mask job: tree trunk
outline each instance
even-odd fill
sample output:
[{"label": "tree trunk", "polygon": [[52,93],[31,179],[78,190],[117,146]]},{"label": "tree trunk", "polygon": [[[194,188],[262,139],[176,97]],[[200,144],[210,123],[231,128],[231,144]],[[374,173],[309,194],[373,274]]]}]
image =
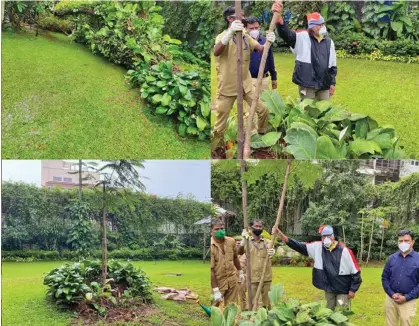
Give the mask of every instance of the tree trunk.
[{"label": "tree trunk", "polygon": [[379,259],[381,263],[382,258],[382,254],[383,244],[385,232],[385,228],[383,226],[382,232],[382,236],[380,250]]},{"label": "tree trunk", "polygon": [[[237,67],[237,105],[238,127],[238,158],[239,160],[243,159],[244,137],[244,128],[243,105],[243,48],[242,43],[243,41],[242,36],[242,32],[236,32],[236,45]],[[236,19],[241,20],[242,17],[241,0],[235,0],[235,7]]]},{"label": "tree trunk", "polygon": [[[259,68],[258,76],[252,104],[249,110],[247,121],[246,132],[244,144],[244,152],[243,154],[245,159],[250,159],[250,142],[252,127],[252,123],[254,116],[255,110],[260,97],[261,90],[264,71],[269,50],[271,46],[271,42],[267,41],[265,43],[263,52]],[[276,21],[279,14],[275,13],[274,14],[270,24],[269,31],[271,32],[275,30],[276,26]]]},{"label": "tree trunk", "polygon": [[363,252],[364,248],[362,247],[364,247],[363,238],[363,225],[364,217],[364,213],[362,213],[361,216],[361,230],[360,247],[360,252],[359,259],[361,263],[363,260]]},{"label": "tree trunk", "polygon": [[345,229],[344,225],[342,225],[342,229],[343,233],[344,242],[346,245],[346,242]]},{"label": "tree trunk", "polygon": [[369,260],[370,256],[371,249],[373,236],[375,220],[375,217],[373,217],[371,233],[370,239],[368,252],[366,264],[368,265]]},{"label": "tree trunk", "polygon": [[79,186],[78,184],[79,188],[78,195],[80,202],[82,199],[82,160],[79,160]]},{"label": "tree trunk", "polygon": [[[244,229],[248,230],[249,226],[247,212],[247,184],[242,175],[246,172],[246,164],[244,160],[240,160],[241,171],[242,183],[242,201],[243,221]],[[248,302],[247,300],[248,306],[248,311],[252,310],[252,303],[251,280],[251,272],[250,249],[250,242],[248,238],[245,242],[246,262],[246,278],[247,284]]]},{"label": "tree trunk", "polygon": [[[284,208],[287,187],[288,185],[289,176],[291,169],[292,160],[288,158],[287,164],[287,168],[285,173],[284,182],[281,195],[279,207],[278,209],[276,221],[274,227],[278,227],[280,223],[282,212]],[[264,263],[260,279],[255,297],[253,300],[253,311],[256,311],[258,302],[264,282],[264,278],[268,262],[270,258],[267,254]],[[273,248],[275,241],[275,235],[272,235],[271,239],[269,243],[268,248]]]},{"label": "tree trunk", "polygon": [[101,264],[102,266],[101,283],[102,287],[104,287],[106,283],[107,273],[107,243],[106,230],[107,210],[106,195],[105,184],[103,187],[103,207],[102,224],[101,222],[102,230],[102,242],[101,246],[102,252],[102,260]]}]

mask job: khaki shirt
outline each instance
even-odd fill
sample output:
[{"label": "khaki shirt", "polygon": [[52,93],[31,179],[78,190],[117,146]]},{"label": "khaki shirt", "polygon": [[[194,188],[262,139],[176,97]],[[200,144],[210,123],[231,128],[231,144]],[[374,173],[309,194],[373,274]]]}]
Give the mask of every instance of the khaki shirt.
[{"label": "khaki shirt", "polygon": [[233,287],[237,284],[237,279],[236,268],[233,261],[237,254],[236,244],[234,239],[230,237],[225,237],[224,242],[219,244],[211,237],[211,269],[214,269],[218,287],[221,291],[226,290]]},{"label": "khaki shirt", "polygon": [[[217,76],[217,94],[228,96],[237,96],[237,69],[236,46],[236,36],[233,37],[223,51],[220,56],[216,56],[214,57]],[[243,33],[243,81],[244,93],[247,93],[253,90],[252,80],[249,68],[251,51],[253,51],[259,43],[249,35],[247,33]],[[216,37],[216,45],[220,42],[223,36],[228,31],[224,31]]]},{"label": "khaki shirt", "polygon": [[[267,255],[268,241],[260,237],[259,242],[252,238],[249,242],[250,246],[250,251],[251,273],[251,283],[259,283],[263,268],[265,259]],[[272,281],[272,271],[271,260],[269,258],[264,277],[264,282]]]}]

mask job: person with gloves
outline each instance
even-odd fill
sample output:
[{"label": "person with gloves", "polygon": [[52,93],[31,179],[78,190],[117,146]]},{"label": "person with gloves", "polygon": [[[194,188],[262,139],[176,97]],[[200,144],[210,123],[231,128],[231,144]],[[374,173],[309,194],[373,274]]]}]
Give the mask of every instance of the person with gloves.
[{"label": "person with gloves", "polygon": [[[216,117],[212,132],[211,143],[211,148],[212,158],[216,159],[225,158],[224,149],[224,134],[227,128],[227,122],[230,112],[237,97],[237,59],[236,55],[237,45],[236,32],[243,32],[242,36],[243,58],[243,99],[250,107],[254,97],[254,88],[252,82],[252,78],[249,69],[251,51],[263,51],[264,46],[247,34],[243,24],[241,20],[243,13],[236,15],[234,6],[230,6],[224,10],[223,14],[225,19],[228,24],[228,29],[224,31],[216,37],[214,49],[214,56],[217,78],[217,86],[215,104]],[[256,107],[257,121],[257,132],[264,135],[268,129],[269,111],[260,99]],[[266,40],[272,43],[275,41],[275,32],[268,32],[266,35]]]},{"label": "person with gloves", "polygon": [[398,233],[398,243],[399,251],[391,255],[388,259],[382,274],[382,285],[386,294],[385,308],[386,326],[395,326],[399,325],[399,320],[401,326],[413,326],[417,308],[417,299],[419,296],[419,254],[413,250],[414,240],[413,233],[409,230],[403,230]]},{"label": "person with gloves", "polygon": [[[249,239],[250,247],[251,278],[251,282],[252,298],[254,299],[259,285],[264,263],[267,256],[272,257],[276,250],[272,248],[268,248],[268,241],[264,239],[261,235],[263,231],[263,221],[256,219],[249,223],[252,231],[250,236],[246,229],[244,229],[242,235],[244,239],[242,241],[238,250],[239,255],[243,254],[245,251],[246,240]],[[270,308],[270,300],[268,295],[272,281],[272,270],[271,261],[269,258],[264,277],[261,295],[263,306],[268,309]],[[258,308],[260,304],[258,301]]]},{"label": "person with gloves", "polygon": [[299,32],[290,30],[284,21],[282,15],[283,6],[282,1],[276,0],[272,7],[272,11],[278,14],[277,25],[277,30],[280,37],[291,47],[292,51],[296,57],[296,62],[293,75],[292,80],[299,88],[299,95],[301,99],[329,100],[334,94],[335,90],[337,70],[336,56],[334,42],[328,37],[324,19],[317,11],[307,15],[308,25],[308,30]]},{"label": "person with gloves", "polygon": [[[239,271],[237,273],[239,286],[238,295],[238,301],[242,311],[246,310],[247,308],[247,300],[246,295],[247,291],[246,276],[246,254],[244,253],[240,255],[238,255],[238,258],[241,266],[241,270],[242,270],[244,274],[244,278],[243,282],[240,278],[240,274],[241,275]],[[236,242],[236,247],[238,251],[243,238],[242,236],[235,236],[234,238]]]},{"label": "person with gloves", "polygon": [[272,234],[276,234],[284,243],[294,250],[305,256],[309,256],[314,259],[314,265],[312,277],[312,283],[317,288],[325,291],[325,296],[328,308],[334,310],[336,306],[350,306],[350,299],[353,299],[362,282],[360,269],[354,256],[351,250],[343,244],[335,240],[333,228],[329,225],[319,227],[319,232],[321,235],[321,241],[306,243],[299,242],[295,239],[289,238],[285,235],[277,228],[272,228]]},{"label": "person with gloves", "polygon": [[236,273],[236,269],[239,274],[239,280],[244,283],[245,277],[240,265],[237,253],[236,244],[233,238],[225,236],[224,224],[222,220],[218,219],[212,220],[211,241],[211,283],[215,305],[218,305],[223,302],[225,307],[230,303],[237,303],[238,291],[238,282]]}]

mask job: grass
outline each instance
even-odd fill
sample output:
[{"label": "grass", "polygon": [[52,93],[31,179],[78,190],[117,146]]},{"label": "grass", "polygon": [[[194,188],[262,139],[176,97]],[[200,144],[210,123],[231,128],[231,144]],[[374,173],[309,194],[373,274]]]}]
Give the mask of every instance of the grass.
[{"label": "grass", "polygon": [[[58,312],[45,301],[45,288],[42,284],[42,274],[62,264],[58,262],[8,263],[3,263],[2,272],[3,281],[2,286],[3,300],[2,319],[4,325],[67,325],[72,319],[71,314]],[[210,295],[210,275],[209,264],[203,264],[198,261],[161,261],[156,263],[152,262],[133,262],[138,266],[142,267],[156,286],[187,287],[197,292],[202,303],[209,305]],[[350,320],[357,325],[368,326],[384,325],[384,306],[385,294],[381,285],[381,278],[382,268],[361,267],[363,282],[352,303],[352,309],[356,315]],[[324,293],[312,286],[311,279],[312,269],[301,267],[274,267],[273,273],[274,277],[273,284],[280,283],[285,286],[285,295],[290,298],[298,299],[306,303],[324,299]],[[159,314],[149,317],[149,321],[157,325],[166,325],[165,322],[169,321],[188,326],[194,326],[207,325],[208,320],[203,311],[194,302],[182,303],[160,300],[156,293],[155,298]],[[165,273],[184,273],[181,277],[164,276]],[[419,314],[415,318],[414,325],[419,326]]]},{"label": "grass", "polygon": [[[42,278],[43,274],[61,265],[64,262],[29,262],[20,263],[4,262],[2,266],[2,325],[52,325],[57,326],[69,324],[73,318],[72,314],[59,312],[45,300],[45,291],[46,287],[42,285]],[[187,287],[197,293],[202,304],[210,305],[210,282],[209,263],[203,264],[199,261],[160,261],[155,263],[147,261],[148,262],[134,262],[135,265],[141,267],[148,275],[155,286],[166,286],[178,288]],[[204,311],[192,299],[187,302],[178,302],[161,300],[157,292],[154,296],[159,313],[149,317],[149,322],[155,325],[174,325],[197,326],[205,325],[209,322]],[[164,273],[182,273],[184,276],[165,276]]]},{"label": "grass", "polygon": [[153,116],[141,101],[139,91],[131,89],[124,77],[126,69],[111,63],[105,59],[94,55],[84,46],[69,41],[67,37],[61,34],[46,32],[37,37],[28,32],[19,34],[11,33],[2,33],[2,127],[3,159],[47,159],[76,157],[108,159],[123,158],[164,159],[204,159],[209,157],[209,142],[181,138],[176,132],[175,123],[165,117]]},{"label": "grass", "polygon": [[[417,135],[415,121],[419,121],[419,73],[419,65],[394,62],[370,61],[346,58],[342,59],[338,58],[338,70],[336,90],[332,99],[333,103],[346,105],[350,111],[369,115],[378,121],[380,125],[390,124],[396,128],[397,133],[401,138],[400,142],[408,156],[419,157],[419,139]],[[278,75],[278,90],[283,98],[290,96],[297,98],[298,94],[297,86],[291,81],[296,58],[292,54],[275,53],[275,63]],[[212,64],[212,94],[215,98],[216,84],[215,68]]]}]

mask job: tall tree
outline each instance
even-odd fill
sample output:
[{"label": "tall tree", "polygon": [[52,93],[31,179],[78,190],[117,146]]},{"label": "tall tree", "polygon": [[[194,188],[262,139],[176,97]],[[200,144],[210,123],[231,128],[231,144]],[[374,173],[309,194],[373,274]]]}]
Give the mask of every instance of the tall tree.
[{"label": "tall tree", "polygon": [[101,180],[96,183],[95,187],[101,189],[102,195],[102,212],[101,231],[102,235],[101,240],[102,259],[101,262],[102,266],[101,283],[103,287],[106,284],[107,268],[107,236],[106,234],[108,211],[109,206],[113,197],[124,195],[124,190],[128,190],[145,191],[146,187],[140,180],[140,175],[138,169],[144,169],[144,160],[115,160],[113,161],[102,161],[106,164],[101,167],[96,168],[96,172],[100,174]]}]

